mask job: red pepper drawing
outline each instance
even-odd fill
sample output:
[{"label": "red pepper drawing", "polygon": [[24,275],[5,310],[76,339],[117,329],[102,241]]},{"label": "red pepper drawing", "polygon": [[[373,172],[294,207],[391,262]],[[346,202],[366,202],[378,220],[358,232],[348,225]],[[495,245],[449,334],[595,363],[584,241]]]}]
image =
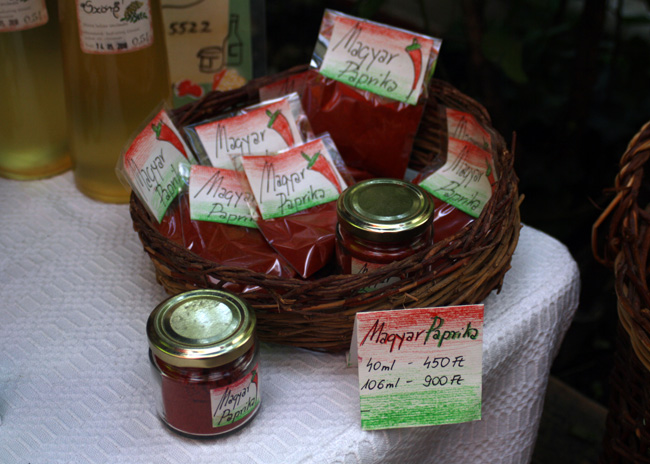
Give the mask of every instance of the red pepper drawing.
[{"label": "red pepper drawing", "polygon": [[259,387],[258,380],[257,370],[253,370],[251,374],[251,383],[254,383],[256,386],[257,391],[259,391]]},{"label": "red pepper drawing", "polygon": [[409,55],[411,59],[413,65],[414,73],[414,79],[411,90],[409,93],[409,98],[413,92],[416,88],[419,81],[422,64],[422,56],[421,45],[418,43],[417,38],[413,38],[413,42],[405,49]]},{"label": "red pepper drawing", "polygon": [[488,160],[485,160],[486,166],[486,174],[485,174],[491,186],[495,186],[496,180],[492,166]]},{"label": "red pepper drawing", "polygon": [[294,144],[294,140],[290,125],[288,121],[284,115],[278,110],[272,113],[270,110],[266,110],[266,114],[270,119],[267,125],[267,127],[272,129],[276,131],[284,140],[288,147],[292,147]]},{"label": "red pepper drawing", "polygon": [[227,70],[227,68],[224,69],[218,72],[213,75],[212,88],[213,91],[217,90],[221,81],[225,75]]},{"label": "red pepper drawing", "polygon": [[156,124],[152,124],[151,127],[156,136],[156,140],[165,141],[170,143],[187,158],[189,158],[184,148],[182,141],[178,137],[174,131],[162,121],[160,121]]},{"label": "red pepper drawing", "polygon": [[193,83],[191,80],[188,79],[181,81],[175,86],[176,94],[179,97],[187,96],[191,96],[195,98],[200,98],[203,94],[203,89],[200,85]]},{"label": "red pepper drawing", "polygon": [[342,190],[335,173],[332,167],[325,158],[324,156],[321,156],[320,152],[315,153],[313,157],[310,157],[307,153],[301,152],[302,155],[308,162],[307,168],[320,173],[328,180],[333,184],[340,194]]}]

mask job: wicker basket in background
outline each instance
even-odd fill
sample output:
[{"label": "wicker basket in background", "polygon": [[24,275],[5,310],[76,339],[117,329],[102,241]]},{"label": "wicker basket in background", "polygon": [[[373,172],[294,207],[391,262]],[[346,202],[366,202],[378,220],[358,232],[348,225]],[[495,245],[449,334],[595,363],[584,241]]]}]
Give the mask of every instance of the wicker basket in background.
[{"label": "wicker basket in background", "polygon": [[[167,239],[158,232],[155,223],[135,195],[131,197],[130,209],[134,227],[154,265],[157,278],[169,294],[173,294],[197,288],[218,288],[227,281],[246,286],[260,286],[260,291],[246,293],[244,297],[255,311],[258,319],[258,334],[261,340],[327,351],[340,351],[349,347],[355,313],[360,311],[480,303],[493,289],[500,289],[518,241],[520,228],[518,180],[513,167],[514,155],[507,148],[503,137],[495,133],[494,155],[496,169],[500,176],[492,196],[479,218],[462,231],[410,257],[364,275],[333,275],[312,280],[290,279],[257,273],[244,269],[224,266],[208,261]],[[430,87],[430,96],[414,146],[411,166],[417,169],[427,165],[447,144],[446,124],[441,119],[439,105],[444,105],[473,114],[481,123],[491,128],[489,115],[483,107],[447,83],[434,79]],[[242,88],[227,92],[212,92],[196,103],[176,109],[172,117],[179,126],[201,121],[222,113],[259,102],[258,89],[288,75],[303,71],[303,66],[283,73],[254,80]],[[370,292],[361,292],[366,288],[392,276],[401,276],[403,280]]]},{"label": "wicker basket in background", "polygon": [[613,270],[615,285],[619,323],[613,370],[610,376],[611,390],[609,396],[608,413],[601,460],[602,464],[633,463],[650,463],[650,293],[648,289],[648,261],[650,250],[650,212],[648,180],[644,178],[644,170],[650,158],[650,121],[632,139],[620,162],[620,170],[615,180],[615,197],[594,225],[592,233],[592,248],[596,259]]}]

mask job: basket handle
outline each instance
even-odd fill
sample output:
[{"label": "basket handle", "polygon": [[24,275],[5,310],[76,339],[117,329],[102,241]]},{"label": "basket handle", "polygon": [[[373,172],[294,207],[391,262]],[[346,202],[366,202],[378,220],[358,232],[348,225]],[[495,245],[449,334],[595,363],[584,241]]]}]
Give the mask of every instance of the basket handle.
[{"label": "basket handle", "polygon": [[[625,239],[626,231],[637,227],[638,222],[635,218],[640,214],[646,216],[646,212],[638,207],[637,202],[643,178],[643,168],[650,157],[650,121],[647,121],[631,140],[619,163],[620,169],[615,179],[615,185],[613,189],[616,195],[592,226],[592,235],[591,239],[592,253],[597,262],[607,267],[612,268],[617,255],[621,250],[621,241]],[[600,231],[606,228],[604,237],[600,238]]]}]

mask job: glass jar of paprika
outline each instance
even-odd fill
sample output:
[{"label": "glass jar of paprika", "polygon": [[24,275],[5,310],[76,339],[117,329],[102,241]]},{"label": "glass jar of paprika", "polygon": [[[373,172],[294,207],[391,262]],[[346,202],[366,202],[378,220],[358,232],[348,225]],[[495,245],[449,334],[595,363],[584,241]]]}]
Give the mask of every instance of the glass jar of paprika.
[{"label": "glass jar of paprika", "polygon": [[338,200],[337,205],[338,224],[336,249],[337,261],[340,271],[345,274],[355,274],[368,272],[397,260],[403,259],[431,245],[433,236],[432,229],[434,206],[429,194],[417,185],[397,179],[377,178],[360,182],[345,190]]},{"label": "glass jar of paprika", "polygon": [[242,299],[226,291],[203,289],[179,294],[163,302],[152,311],[147,323],[147,334],[150,348],[149,353],[153,375],[157,385],[156,391],[158,412],[163,421],[173,429],[188,435],[199,436],[219,435],[236,429],[247,423],[258,411],[261,400],[259,385],[258,343],[255,336],[256,317]]}]

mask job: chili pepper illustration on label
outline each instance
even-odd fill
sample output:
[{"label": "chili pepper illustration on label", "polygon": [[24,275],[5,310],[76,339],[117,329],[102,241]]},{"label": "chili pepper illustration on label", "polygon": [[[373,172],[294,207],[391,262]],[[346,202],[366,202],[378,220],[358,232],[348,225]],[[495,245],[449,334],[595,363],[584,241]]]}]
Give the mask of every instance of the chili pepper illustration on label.
[{"label": "chili pepper illustration on label", "polygon": [[271,110],[266,110],[266,114],[270,117],[267,127],[272,129],[276,131],[284,140],[288,147],[292,147],[294,144],[294,140],[289,122],[279,109],[274,112],[269,111]]}]

